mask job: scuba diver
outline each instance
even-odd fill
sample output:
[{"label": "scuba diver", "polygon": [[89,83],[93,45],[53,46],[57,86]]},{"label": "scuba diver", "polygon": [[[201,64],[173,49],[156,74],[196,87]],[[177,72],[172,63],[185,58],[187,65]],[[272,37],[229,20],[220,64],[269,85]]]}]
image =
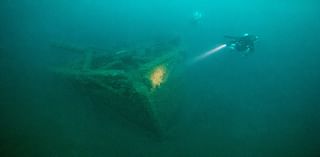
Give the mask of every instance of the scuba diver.
[{"label": "scuba diver", "polygon": [[203,17],[203,14],[200,12],[199,11],[195,11],[192,16],[191,21],[191,23],[196,25],[199,24]]},{"label": "scuba diver", "polygon": [[230,39],[230,41],[226,43],[227,47],[232,48],[230,49],[235,50],[244,54],[245,55],[249,54],[250,53],[254,52],[255,49],[254,44],[257,41],[258,37],[258,36],[253,35],[249,35],[247,33],[240,37],[229,36],[225,36],[225,38]]},{"label": "scuba diver", "polygon": [[246,56],[250,53],[254,52],[255,49],[254,44],[257,41],[258,37],[258,36],[246,34],[243,34],[245,35],[238,37],[230,36],[226,36],[224,37],[228,39],[231,40],[227,42],[219,45],[212,49],[204,53],[203,53],[195,58],[194,59],[191,63],[195,63],[206,58],[211,55],[218,52],[227,47],[228,47],[233,50],[235,50]]}]

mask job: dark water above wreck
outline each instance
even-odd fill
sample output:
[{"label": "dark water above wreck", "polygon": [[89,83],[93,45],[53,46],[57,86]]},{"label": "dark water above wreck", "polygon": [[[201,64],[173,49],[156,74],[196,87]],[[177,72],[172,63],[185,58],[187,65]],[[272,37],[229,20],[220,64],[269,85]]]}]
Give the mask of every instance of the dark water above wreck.
[{"label": "dark water above wreck", "polygon": [[[164,0],[160,1],[126,0],[111,1],[93,0],[51,0],[1,0],[0,5],[0,125],[0,156],[154,156],[215,156],[224,157],[289,156],[320,157],[320,100],[319,96],[320,64],[319,44],[320,38],[320,2],[310,0],[274,1],[262,0],[258,1],[242,0],[211,1],[207,0]],[[125,120],[115,112],[106,107],[95,105],[89,98],[79,94],[70,83],[62,81],[51,72],[51,68],[73,57],[72,53],[57,50],[49,46],[55,42],[63,42],[77,45],[81,47],[95,47],[103,49],[113,49],[174,37],[178,37],[185,48],[187,57],[192,58],[225,41],[223,35],[240,35],[244,33],[258,34],[260,38],[256,45],[256,50],[254,54],[246,56],[224,50],[188,67],[184,75],[186,100],[181,111],[177,114],[174,125],[165,137],[155,137],[137,126]],[[203,15],[197,22],[192,21],[193,15],[197,11]]]}]

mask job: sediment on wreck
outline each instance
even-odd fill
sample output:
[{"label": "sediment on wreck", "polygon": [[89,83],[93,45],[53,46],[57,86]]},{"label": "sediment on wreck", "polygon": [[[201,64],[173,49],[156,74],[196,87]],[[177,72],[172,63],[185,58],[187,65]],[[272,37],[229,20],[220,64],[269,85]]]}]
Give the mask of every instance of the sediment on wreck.
[{"label": "sediment on wreck", "polygon": [[172,126],[175,119],[176,114],[181,106],[181,99],[183,96],[183,79],[182,74],[185,68],[183,50],[179,44],[170,42],[165,42],[143,47],[125,48],[108,52],[100,49],[92,48],[82,48],[74,45],[63,43],[55,43],[51,46],[57,50],[72,51],[80,54],[79,56],[60,66],[54,68],[54,72],[66,79],[94,101],[93,104],[99,104],[106,105],[124,118],[142,128],[157,134],[165,134],[168,129]]}]

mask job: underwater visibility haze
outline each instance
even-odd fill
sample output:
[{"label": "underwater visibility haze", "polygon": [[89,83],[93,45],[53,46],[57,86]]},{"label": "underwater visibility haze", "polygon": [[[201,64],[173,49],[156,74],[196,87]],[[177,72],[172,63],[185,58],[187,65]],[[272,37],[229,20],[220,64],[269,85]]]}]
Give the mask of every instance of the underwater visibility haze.
[{"label": "underwater visibility haze", "polygon": [[0,5],[0,157],[25,156],[56,156],[162,157],[320,157],[320,47],[320,2],[313,0],[223,0],[87,0],[1,0]]}]

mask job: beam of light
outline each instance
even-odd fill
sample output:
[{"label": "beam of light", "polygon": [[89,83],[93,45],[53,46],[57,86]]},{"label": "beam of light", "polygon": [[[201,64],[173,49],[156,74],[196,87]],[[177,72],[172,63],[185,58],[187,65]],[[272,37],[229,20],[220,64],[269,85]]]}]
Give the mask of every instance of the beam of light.
[{"label": "beam of light", "polygon": [[195,63],[204,59],[213,54],[218,52],[227,46],[226,44],[221,44],[223,45],[220,45],[210,50],[195,58],[192,63]]}]

